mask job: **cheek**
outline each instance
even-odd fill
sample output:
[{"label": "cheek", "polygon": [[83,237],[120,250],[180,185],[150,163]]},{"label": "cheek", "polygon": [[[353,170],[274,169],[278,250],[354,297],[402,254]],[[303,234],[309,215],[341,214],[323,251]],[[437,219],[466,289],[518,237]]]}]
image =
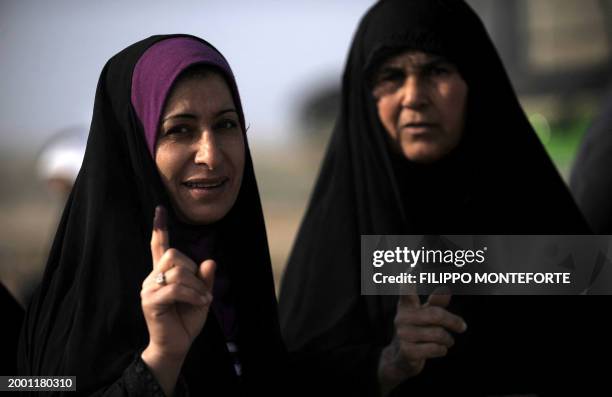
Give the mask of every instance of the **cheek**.
[{"label": "cheek", "polygon": [[400,108],[398,102],[397,104],[391,96],[387,95],[378,99],[377,103],[378,115],[381,122],[390,136],[395,139],[397,136],[396,123]]},{"label": "cheek", "polygon": [[459,79],[446,84],[443,90],[443,109],[446,128],[451,135],[460,135],[463,129],[465,111],[467,100],[467,87],[463,80]]},{"label": "cheek", "polygon": [[[227,158],[233,170],[234,174],[234,179],[239,182],[242,178],[244,170],[245,156],[245,149],[244,138],[240,132],[240,136],[234,136],[229,139],[224,145]],[[238,186],[240,185],[238,182]]]},{"label": "cheek", "polygon": [[166,185],[166,187],[170,187],[168,185],[176,176],[180,167],[178,163],[179,163],[178,154],[176,149],[169,150],[166,146],[160,146],[156,152],[155,160],[158,170],[163,181]]}]

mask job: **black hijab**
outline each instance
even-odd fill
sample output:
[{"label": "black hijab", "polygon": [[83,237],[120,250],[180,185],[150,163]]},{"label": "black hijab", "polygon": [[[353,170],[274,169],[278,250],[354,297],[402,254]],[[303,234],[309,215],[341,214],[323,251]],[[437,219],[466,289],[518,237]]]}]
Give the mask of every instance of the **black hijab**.
[{"label": "black hijab", "polygon": [[[186,225],[177,220],[145,140],[143,127],[134,110],[131,100],[132,75],[136,63],[149,47],[172,36],[154,36],[134,44],[112,57],[103,68],[96,92],[92,123],[83,164],[65,208],[50,253],[43,279],[28,309],[20,345],[20,373],[31,375],[77,375],[77,391],[84,393],[100,392],[117,380],[125,369],[148,344],[148,334],[140,303],[141,284],[152,268],[150,241],[154,208],[160,203],[168,209],[170,245],[188,253],[201,254],[202,249],[218,262],[218,267],[230,282],[238,329],[237,342],[240,348],[243,371],[242,382],[250,388],[268,384],[282,353],[282,344],[278,325],[276,303],[263,215],[252,163],[245,134],[246,156],[241,190],[234,206],[222,221],[206,226]],[[195,395],[223,393],[231,395],[237,382],[219,323],[211,310],[203,330],[193,343],[182,370],[189,389]],[[192,247],[198,241],[201,248]]]},{"label": "black hijab", "polygon": [[[285,272],[280,295],[281,327],[289,350],[306,352],[331,351],[337,364],[328,366],[330,372],[343,367],[347,383],[358,384],[358,394],[375,393],[376,362],[381,348],[391,341],[397,297],[360,295],[360,235],[377,234],[581,234],[589,231],[567,189],[523,113],[500,59],[481,21],[465,2],[457,0],[383,0],[374,5],[362,19],[353,40],[343,76],[340,111],[314,191]],[[392,55],[410,49],[443,56],[455,64],[468,86],[466,124],[461,143],[449,156],[433,165],[419,165],[393,153],[387,144],[369,82],[372,72],[381,61]],[[425,373],[433,376],[419,375],[410,386],[413,392],[423,392],[435,383],[450,381],[446,387],[472,369],[477,370],[465,382],[482,372],[482,366],[477,368],[466,365],[470,357],[493,352],[490,332],[496,332],[502,339],[511,335],[491,326],[497,319],[491,315],[527,305],[527,297],[507,298],[501,308],[499,298],[486,308],[487,297],[456,297],[454,310],[463,315],[474,332],[486,325],[480,333],[462,337],[470,347],[453,364],[436,371],[437,360],[429,360]],[[453,360],[447,357],[438,361],[444,366]],[[526,315],[521,322],[529,324],[532,318]],[[462,347],[456,345],[452,350],[462,353]],[[422,389],[414,382],[422,382]]]}]

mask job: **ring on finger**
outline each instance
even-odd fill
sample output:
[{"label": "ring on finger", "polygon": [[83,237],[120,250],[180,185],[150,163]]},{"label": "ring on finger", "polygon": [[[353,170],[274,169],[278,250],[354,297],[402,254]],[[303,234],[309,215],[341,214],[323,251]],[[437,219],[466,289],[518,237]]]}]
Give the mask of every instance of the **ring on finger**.
[{"label": "ring on finger", "polygon": [[163,272],[161,272],[156,276],[155,281],[158,285],[163,286],[167,284],[166,279],[165,273]]}]

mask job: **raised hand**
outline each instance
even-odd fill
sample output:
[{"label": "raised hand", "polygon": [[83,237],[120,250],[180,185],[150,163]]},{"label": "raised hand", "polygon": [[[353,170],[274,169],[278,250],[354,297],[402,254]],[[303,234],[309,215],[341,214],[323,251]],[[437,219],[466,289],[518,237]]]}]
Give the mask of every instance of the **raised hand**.
[{"label": "raised hand", "polygon": [[155,212],[154,224],[151,241],[151,250],[153,261],[153,270],[143,282],[141,293],[142,308],[149,333],[149,344],[141,356],[154,372],[167,394],[172,391],[182,364],[193,342],[204,326],[210,309],[216,264],[213,260],[206,260],[198,265],[180,251],[169,247],[169,241],[165,210],[158,206]]},{"label": "raised hand", "polygon": [[395,335],[391,343],[382,351],[380,360],[378,373],[383,393],[387,392],[405,379],[418,375],[423,369],[428,359],[445,356],[454,343],[454,339],[451,332],[462,333],[467,329],[467,325],[462,318],[449,312],[446,308],[450,302],[451,296],[438,290],[431,294],[425,304],[421,304],[419,297],[415,291],[407,291],[399,298],[394,322],[395,328]]}]

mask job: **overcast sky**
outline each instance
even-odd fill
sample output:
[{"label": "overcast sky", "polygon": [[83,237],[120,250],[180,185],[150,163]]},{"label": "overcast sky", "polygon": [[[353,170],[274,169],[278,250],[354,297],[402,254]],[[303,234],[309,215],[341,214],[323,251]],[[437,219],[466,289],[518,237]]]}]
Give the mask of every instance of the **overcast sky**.
[{"label": "overcast sky", "polygon": [[116,0],[96,1],[58,0],[0,0],[0,144],[4,147],[20,144],[39,145],[54,132],[75,125],[89,126],[96,84],[103,65],[110,57],[132,43],[154,34],[165,33],[189,33],[207,39],[223,52],[233,68],[244,103],[246,117],[251,126],[251,140],[279,142],[290,138],[296,124],[297,110],[304,99],[325,84],[338,84],[352,36],[361,17],[374,1],[370,0],[326,0],[290,1],[259,0],[189,1]]}]

